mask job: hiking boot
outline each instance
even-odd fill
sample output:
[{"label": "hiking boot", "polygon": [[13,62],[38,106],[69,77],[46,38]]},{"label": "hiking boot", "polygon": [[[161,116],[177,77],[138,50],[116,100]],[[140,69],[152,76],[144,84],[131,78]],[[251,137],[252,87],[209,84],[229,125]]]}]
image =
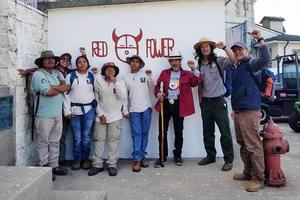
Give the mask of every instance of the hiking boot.
[{"label": "hiking boot", "polygon": [[250,181],[251,177],[250,175],[247,175],[243,173],[234,173],[233,178],[234,180],[241,181]]},{"label": "hiking boot", "polygon": [[154,168],[159,168],[163,165],[161,164],[166,165],[167,163],[167,159],[164,159],[162,164],[161,162],[161,159],[160,158],[158,159],[157,160],[154,164]]},{"label": "hiking boot", "polygon": [[141,162],[139,161],[134,161],[132,165],[132,171],[135,172],[140,172],[141,170]]},{"label": "hiking boot", "polygon": [[174,157],[174,159],[173,159],[176,165],[178,166],[182,166],[183,165],[183,161],[181,157]]},{"label": "hiking boot", "polygon": [[80,161],[76,161],[72,164],[71,169],[73,170],[77,170],[81,169],[81,166]]},{"label": "hiking boot", "polygon": [[207,164],[215,163],[216,162],[215,158],[213,158],[208,156],[206,157],[199,162],[198,165],[209,165]]},{"label": "hiking boot", "polygon": [[148,161],[145,159],[144,158],[141,162],[141,167],[146,168],[150,167],[149,166],[149,161]]},{"label": "hiking boot", "polygon": [[64,176],[68,174],[68,170],[65,168],[61,166],[60,166],[53,168],[52,171],[53,174],[59,176]]},{"label": "hiking boot", "polygon": [[85,160],[83,161],[82,162],[82,169],[86,170],[90,169],[91,165],[89,160]]},{"label": "hiking boot", "polygon": [[109,167],[108,170],[110,176],[116,176],[117,174],[117,168],[115,167]]},{"label": "hiking boot", "polygon": [[229,171],[233,168],[233,164],[231,163],[224,163],[223,168],[222,166],[222,171]]},{"label": "hiking boot", "polygon": [[104,171],[104,168],[102,167],[103,168],[93,167],[91,168],[90,168],[88,172],[88,176],[92,176],[96,175],[101,172]]},{"label": "hiking boot", "polygon": [[264,182],[255,180],[251,180],[248,184],[246,188],[246,191],[251,192],[256,192],[263,188],[264,186]]}]

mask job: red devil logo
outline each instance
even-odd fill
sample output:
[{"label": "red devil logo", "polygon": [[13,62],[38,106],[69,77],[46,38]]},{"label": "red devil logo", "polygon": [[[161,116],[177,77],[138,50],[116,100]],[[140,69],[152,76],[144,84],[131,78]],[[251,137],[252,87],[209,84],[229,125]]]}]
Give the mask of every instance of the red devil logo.
[{"label": "red devil logo", "polygon": [[143,34],[142,30],[140,28],[140,33],[136,36],[131,35],[129,34],[125,34],[117,37],[116,30],[115,28],[112,33],[112,38],[115,44],[115,52],[118,59],[123,62],[126,62],[126,58],[129,56],[134,55],[139,55],[139,42],[142,38]]}]

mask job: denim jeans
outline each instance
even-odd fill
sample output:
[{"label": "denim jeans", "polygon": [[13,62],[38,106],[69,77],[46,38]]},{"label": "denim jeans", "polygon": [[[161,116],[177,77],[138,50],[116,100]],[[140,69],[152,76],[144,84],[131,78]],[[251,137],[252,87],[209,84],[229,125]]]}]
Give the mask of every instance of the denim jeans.
[{"label": "denim jeans", "polygon": [[95,109],[92,108],[90,111],[82,115],[76,115],[72,116],[71,123],[72,130],[73,136],[73,159],[74,161],[87,160],[89,159],[90,152],[91,136],[91,131],[95,117]]},{"label": "denim jeans", "polygon": [[133,143],[133,151],[132,155],[134,161],[140,161],[144,159],[147,154],[146,150],[148,141],[148,134],[150,127],[151,123],[152,109],[148,108],[146,111],[137,113],[138,112],[131,112],[130,115],[130,119],[131,131]]}]

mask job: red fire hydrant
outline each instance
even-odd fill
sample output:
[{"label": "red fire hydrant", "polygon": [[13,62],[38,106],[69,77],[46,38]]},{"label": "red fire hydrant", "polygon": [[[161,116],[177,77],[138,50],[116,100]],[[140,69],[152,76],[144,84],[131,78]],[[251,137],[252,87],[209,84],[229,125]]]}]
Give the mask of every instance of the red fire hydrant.
[{"label": "red fire hydrant", "polygon": [[286,179],[281,169],[280,154],[284,154],[288,152],[289,152],[289,143],[285,140],[282,137],[282,135],[279,128],[277,124],[275,124],[271,119],[264,127],[262,133],[261,131],[261,135],[263,138],[263,142],[262,140],[264,152],[265,166],[265,172],[266,184],[270,185],[271,186],[280,186],[285,185],[286,181]]}]

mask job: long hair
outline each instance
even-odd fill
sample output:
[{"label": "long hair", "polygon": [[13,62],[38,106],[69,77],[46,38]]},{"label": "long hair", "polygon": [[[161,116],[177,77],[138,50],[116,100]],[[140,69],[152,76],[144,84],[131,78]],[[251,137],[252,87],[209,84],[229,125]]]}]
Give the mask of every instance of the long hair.
[{"label": "long hair", "polygon": [[[195,59],[198,60],[198,65],[200,66],[202,61],[204,60],[204,56],[201,51],[201,50],[200,46],[195,52]],[[217,55],[214,52],[214,47],[211,45],[210,44],[211,51],[210,55],[208,57],[209,62],[208,63],[209,65],[213,63],[214,61],[215,63],[217,59]]]}]

